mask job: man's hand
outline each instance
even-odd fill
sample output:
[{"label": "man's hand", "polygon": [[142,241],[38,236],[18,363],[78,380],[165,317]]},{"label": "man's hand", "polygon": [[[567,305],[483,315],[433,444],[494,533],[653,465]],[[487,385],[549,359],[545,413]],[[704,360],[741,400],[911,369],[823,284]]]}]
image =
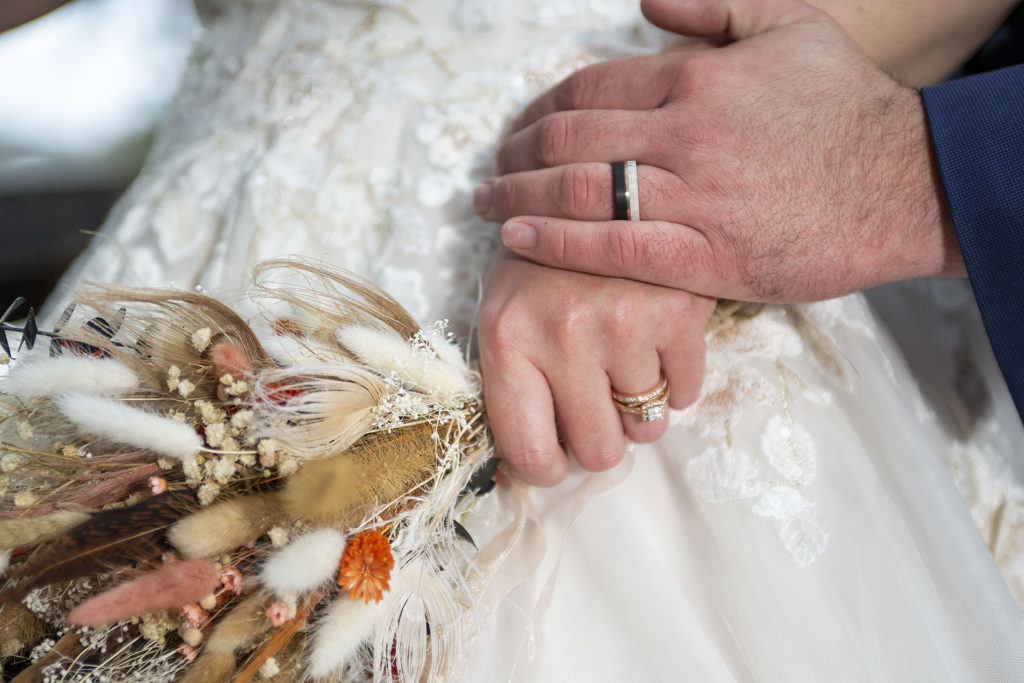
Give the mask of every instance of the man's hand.
[{"label": "man's hand", "polygon": [[[506,245],[525,258],[560,268],[635,279],[714,296],[763,301],[792,301],[821,299],[912,276],[963,275],[963,265],[932,159],[923,109],[917,91],[901,86],[872,63],[828,16],[799,0],[647,0],[642,7],[652,22],[681,34],[716,38],[726,46],[601,63],[578,72],[530,105],[500,148],[499,177],[489,181],[476,193],[477,210],[488,219],[508,220],[501,232]],[[610,162],[634,158],[639,165],[641,222],[613,221]]]},{"label": "man's hand", "polygon": [[612,400],[612,390],[629,394],[648,392],[658,384],[662,372],[669,383],[669,406],[683,408],[699,396],[704,366],[704,330],[715,301],[670,288],[549,268],[508,255],[498,256],[491,268],[481,310],[479,336],[487,411],[499,454],[517,476],[534,485],[554,485],[563,479],[568,464],[567,451],[587,470],[604,470],[617,464],[623,455],[625,435],[637,442],[651,442],[665,433],[667,419],[645,424],[638,416],[619,413]]}]

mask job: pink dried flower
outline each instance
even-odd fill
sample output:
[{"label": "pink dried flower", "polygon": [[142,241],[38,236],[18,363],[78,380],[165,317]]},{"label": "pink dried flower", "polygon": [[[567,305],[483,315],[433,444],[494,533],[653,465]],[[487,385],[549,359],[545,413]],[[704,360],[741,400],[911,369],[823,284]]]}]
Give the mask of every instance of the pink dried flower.
[{"label": "pink dried flower", "polygon": [[157,476],[151,476],[148,480],[148,484],[153,495],[158,495],[168,491],[168,482],[165,477]]},{"label": "pink dried flower", "polygon": [[197,649],[191,645],[183,644],[176,651],[183,656],[190,664],[194,662],[197,657]]},{"label": "pink dried flower", "polygon": [[180,614],[187,624],[196,628],[202,628],[204,624],[208,621],[210,614],[196,603],[190,603],[181,607]]},{"label": "pink dried flower", "polygon": [[280,602],[274,602],[266,609],[266,615],[274,627],[281,627],[291,619],[293,615],[290,607]]},{"label": "pink dried flower", "polygon": [[228,567],[222,570],[220,579],[221,583],[225,590],[231,591],[237,595],[241,594],[243,590],[243,584],[244,582],[242,573],[236,567]]}]

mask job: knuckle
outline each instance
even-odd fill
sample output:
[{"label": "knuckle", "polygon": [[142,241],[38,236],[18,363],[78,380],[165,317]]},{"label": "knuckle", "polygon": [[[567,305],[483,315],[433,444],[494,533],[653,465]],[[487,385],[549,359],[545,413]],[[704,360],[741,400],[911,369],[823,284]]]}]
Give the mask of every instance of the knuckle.
[{"label": "knuckle", "polygon": [[[689,329],[691,325],[691,319],[697,314],[695,296],[685,290],[667,289],[665,292],[666,300],[663,304],[664,308],[669,312],[672,320],[676,322],[685,329]],[[702,325],[704,321],[700,321]]]},{"label": "knuckle", "polygon": [[718,56],[711,51],[699,51],[687,52],[675,65],[676,70],[675,77],[676,85],[692,92],[703,92],[724,76],[721,66],[722,62]]},{"label": "knuckle", "polygon": [[486,306],[481,310],[478,325],[478,332],[482,349],[486,348],[490,355],[496,358],[505,358],[515,353],[522,340],[522,317],[515,306],[508,304],[500,306]]},{"label": "knuckle", "polygon": [[596,194],[593,182],[585,167],[580,165],[573,165],[565,168],[561,173],[560,194],[570,217],[587,217],[592,213],[591,205],[595,203]]},{"label": "knuckle", "polygon": [[653,311],[649,301],[642,299],[638,301],[630,297],[620,297],[606,304],[605,309],[612,330],[608,332],[618,348],[633,348],[635,344],[640,344],[648,337],[647,322],[656,323],[656,321],[647,319],[653,317],[649,314],[663,315],[663,311]]},{"label": "knuckle", "polygon": [[525,475],[535,477],[547,474],[553,463],[554,455],[549,451],[538,444],[523,444],[515,449],[502,455],[517,472]]},{"label": "knuckle", "polygon": [[538,137],[536,154],[537,160],[542,166],[555,166],[560,164],[566,153],[568,147],[570,124],[570,118],[562,113],[554,113],[542,119],[538,125]]},{"label": "knuckle", "polygon": [[608,470],[615,466],[621,461],[623,454],[623,450],[603,445],[591,449],[579,456],[577,456],[580,463],[586,470],[594,472]]},{"label": "knuckle", "polygon": [[564,80],[559,93],[558,104],[561,109],[577,110],[587,108],[592,99],[597,83],[595,68],[587,67],[573,74]]},{"label": "knuckle", "polygon": [[501,180],[496,185],[494,189],[495,194],[494,207],[498,214],[498,216],[503,218],[523,213],[528,213],[528,211],[521,210],[523,206],[522,190],[519,181],[511,177],[508,177]]},{"label": "knuckle", "polygon": [[589,319],[585,311],[585,305],[578,305],[573,302],[568,301],[556,311],[549,323],[550,334],[559,347],[563,349],[569,357],[578,352],[580,343],[588,337],[590,330]]},{"label": "knuckle", "polygon": [[645,240],[641,238],[638,232],[629,223],[616,222],[608,224],[609,234],[607,258],[613,263],[619,265],[623,270],[632,271],[645,266],[643,260],[646,255]]}]

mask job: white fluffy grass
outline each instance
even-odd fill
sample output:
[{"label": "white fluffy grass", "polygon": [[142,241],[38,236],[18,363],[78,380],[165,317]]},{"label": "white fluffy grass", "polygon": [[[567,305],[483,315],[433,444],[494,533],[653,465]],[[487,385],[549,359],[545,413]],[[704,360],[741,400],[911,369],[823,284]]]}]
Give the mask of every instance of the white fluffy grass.
[{"label": "white fluffy grass", "polygon": [[126,404],[116,400],[79,393],[67,393],[55,399],[55,403],[62,414],[85,433],[110,441],[132,446],[184,461],[196,455],[202,444],[201,439],[191,426],[168,417],[163,417]]},{"label": "white fluffy grass", "polygon": [[308,673],[313,680],[322,680],[340,673],[346,664],[352,661],[362,643],[370,640],[376,628],[387,616],[387,599],[378,603],[365,604],[361,601],[348,599],[347,595],[340,595],[334,601],[323,618],[318,622],[308,662]]},{"label": "white fluffy grass", "polygon": [[[356,325],[338,329],[336,333],[338,340],[368,366],[386,372],[393,371],[402,378],[415,384],[425,391],[437,394],[444,398],[472,393],[474,388],[465,364],[457,360],[457,354],[453,356],[450,349],[445,349],[444,354],[448,359],[430,357],[414,349],[410,343],[393,330],[382,330]],[[431,340],[434,347],[436,342]]]},{"label": "white fluffy grass", "polygon": [[103,359],[69,355],[64,355],[53,358],[30,357],[14,364],[0,386],[4,392],[26,399],[57,396],[70,392],[107,395],[123,393],[138,386],[139,380],[128,367],[113,359]]},{"label": "white fluffy grass", "polygon": [[337,571],[339,561],[344,551],[346,539],[338,530],[327,528],[322,528],[301,536],[279,551],[264,564],[262,575],[263,584],[281,597],[296,596],[309,592],[332,578]]}]

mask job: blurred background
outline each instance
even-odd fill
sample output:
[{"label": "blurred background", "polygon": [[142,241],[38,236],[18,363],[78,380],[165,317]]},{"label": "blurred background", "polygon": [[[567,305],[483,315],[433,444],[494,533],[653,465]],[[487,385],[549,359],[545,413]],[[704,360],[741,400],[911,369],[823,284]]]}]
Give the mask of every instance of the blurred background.
[{"label": "blurred background", "polygon": [[184,72],[190,45],[199,26],[191,0],[0,0],[0,255],[0,312],[17,296],[24,296],[38,309],[72,259],[84,249],[110,208],[141,168],[155,128],[173,96]]}]

